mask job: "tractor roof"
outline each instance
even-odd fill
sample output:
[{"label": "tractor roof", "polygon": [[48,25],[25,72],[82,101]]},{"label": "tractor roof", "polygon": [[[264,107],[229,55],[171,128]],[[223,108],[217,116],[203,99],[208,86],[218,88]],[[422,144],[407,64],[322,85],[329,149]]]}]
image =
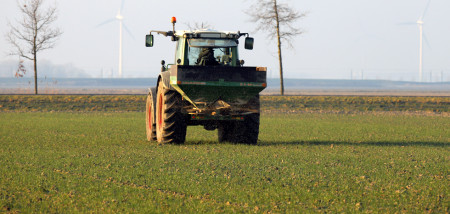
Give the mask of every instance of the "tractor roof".
[{"label": "tractor roof", "polygon": [[198,38],[229,38],[238,39],[241,35],[240,31],[235,32],[227,31],[220,31],[209,29],[199,29],[201,30],[187,31],[188,30],[182,31],[177,31],[175,32],[175,36],[179,37]]}]

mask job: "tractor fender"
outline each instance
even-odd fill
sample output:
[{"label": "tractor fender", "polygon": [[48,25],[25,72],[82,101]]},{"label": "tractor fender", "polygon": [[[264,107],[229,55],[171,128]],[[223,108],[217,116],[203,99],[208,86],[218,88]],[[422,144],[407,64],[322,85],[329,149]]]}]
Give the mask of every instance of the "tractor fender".
[{"label": "tractor fender", "polygon": [[170,84],[170,72],[166,71],[167,72],[163,72],[159,74],[156,88],[158,88],[160,83],[163,83],[164,84],[164,88],[171,89],[169,90],[174,90],[172,86]]},{"label": "tractor fender", "polygon": [[149,91],[148,95],[150,95],[154,104],[155,107],[156,105],[157,89],[156,87],[153,87],[148,89]]}]

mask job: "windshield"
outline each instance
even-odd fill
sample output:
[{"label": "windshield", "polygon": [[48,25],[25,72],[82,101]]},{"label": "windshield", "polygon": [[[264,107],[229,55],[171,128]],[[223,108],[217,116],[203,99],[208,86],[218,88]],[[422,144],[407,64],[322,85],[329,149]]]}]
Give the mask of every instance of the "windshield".
[{"label": "windshield", "polygon": [[236,47],[237,45],[236,40],[226,39],[209,39],[201,38],[199,39],[189,39],[188,42],[189,46],[192,47],[206,47],[217,48],[222,47],[220,48],[232,47]]},{"label": "windshield", "polygon": [[199,47],[188,47],[188,64],[191,65],[205,66],[206,65],[226,65],[230,66],[232,63],[233,54],[231,53],[233,52],[232,47],[217,48]]}]

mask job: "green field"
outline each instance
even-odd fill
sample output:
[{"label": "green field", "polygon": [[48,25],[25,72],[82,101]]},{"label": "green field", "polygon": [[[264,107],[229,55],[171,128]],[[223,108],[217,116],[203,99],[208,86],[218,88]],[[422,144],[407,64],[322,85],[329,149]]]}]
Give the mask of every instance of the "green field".
[{"label": "green field", "polygon": [[[99,106],[109,104],[101,101],[111,99],[101,96],[97,99],[87,96],[81,98],[98,104],[85,109],[82,105],[69,104],[53,105],[44,98],[35,97],[26,102],[15,99],[0,102],[0,129],[0,212],[43,212],[47,213],[88,212],[154,212],[189,213],[222,211],[227,212],[263,213],[336,212],[415,213],[420,212],[449,213],[450,159],[450,117],[440,112],[448,112],[448,105],[430,104],[424,109],[417,110],[400,107],[394,111],[374,111],[359,109],[356,104],[344,111],[342,106],[352,106],[350,101],[339,106],[332,105],[324,114],[318,109],[303,111],[299,101],[273,97],[263,97],[260,140],[257,146],[217,143],[216,132],[208,132],[199,127],[189,127],[186,145],[159,145],[145,141],[145,113],[126,103],[135,96],[121,96],[114,110],[106,111]],[[32,111],[36,102],[48,107],[43,109]],[[290,106],[300,106],[300,110],[289,112]],[[275,104],[270,104],[271,99],[283,99]],[[330,104],[325,101],[315,106],[326,106]],[[0,96],[0,100],[6,100],[12,96]],[[416,103],[420,103],[423,98],[417,98]],[[278,104],[287,106],[273,107]]]}]

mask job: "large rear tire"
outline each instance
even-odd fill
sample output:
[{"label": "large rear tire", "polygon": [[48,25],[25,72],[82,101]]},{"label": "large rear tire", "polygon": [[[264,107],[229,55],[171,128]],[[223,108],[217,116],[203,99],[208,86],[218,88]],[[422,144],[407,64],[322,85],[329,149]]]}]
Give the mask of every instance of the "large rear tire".
[{"label": "large rear tire", "polygon": [[[218,138],[219,142],[227,142],[248,144],[255,145],[257,144],[259,134],[260,114],[258,113],[253,113],[248,115],[244,116],[244,121],[227,121],[220,124],[218,128]],[[254,109],[256,109],[259,113],[260,106],[259,95],[250,102]]]},{"label": "large rear tire", "polygon": [[155,141],[157,140],[156,135],[155,111],[156,95],[156,88],[151,88],[149,93],[148,94],[146,104],[146,130],[147,140],[150,141]]},{"label": "large rear tire", "polygon": [[260,114],[253,113],[255,114],[246,115],[244,118],[244,121],[235,121],[225,122],[219,125],[218,130],[218,138],[219,142],[228,142],[255,145],[257,144],[259,133],[259,128]]},{"label": "large rear tire", "polygon": [[253,113],[255,114],[252,114],[245,116],[244,124],[243,125],[246,132],[244,138],[245,141],[243,143],[254,145],[256,145],[258,140],[259,132],[260,118],[260,114],[258,113],[259,114]]},{"label": "large rear tire", "polygon": [[178,92],[171,90],[165,88],[161,80],[158,85],[156,107],[156,133],[157,141],[162,144],[171,143],[181,144],[185,142],[186,132],[187,127],[186,122],[184,116],[181,112],[182,106],[182,100],[181,96]]},{"label": "large rear tire", "polygon": [[221,142],[232,142],[234,129],[235,125],[236,122],[232,121],[225,121],[227,122],[222,122],[218,127],[218,141]]}]

